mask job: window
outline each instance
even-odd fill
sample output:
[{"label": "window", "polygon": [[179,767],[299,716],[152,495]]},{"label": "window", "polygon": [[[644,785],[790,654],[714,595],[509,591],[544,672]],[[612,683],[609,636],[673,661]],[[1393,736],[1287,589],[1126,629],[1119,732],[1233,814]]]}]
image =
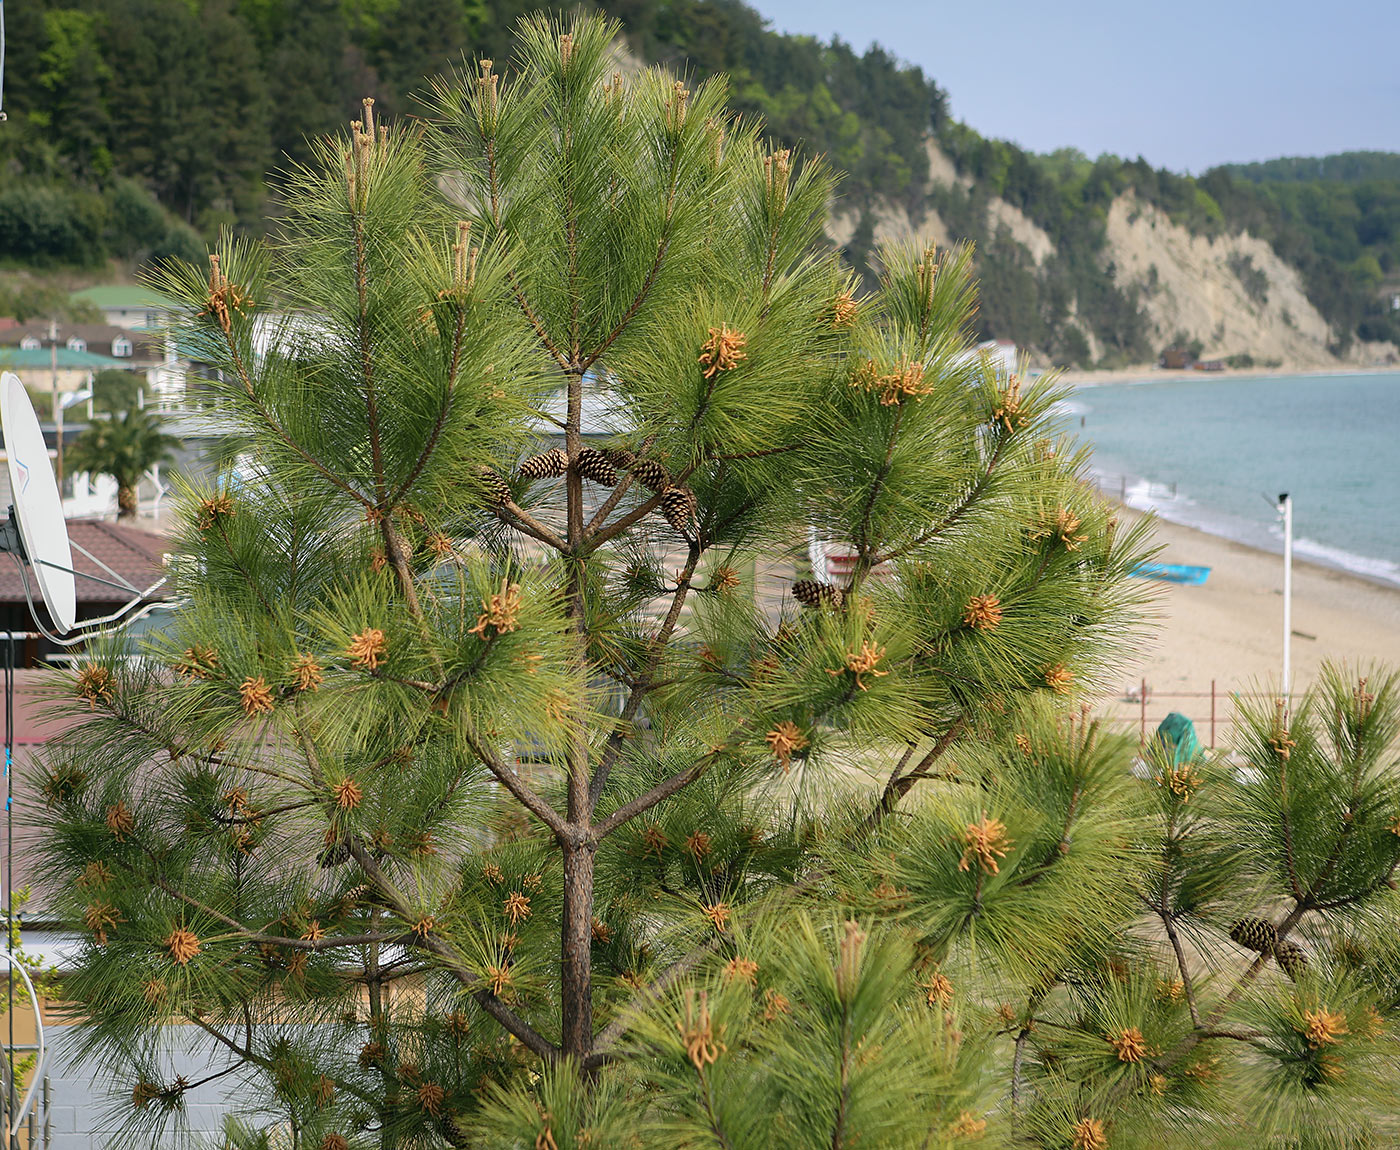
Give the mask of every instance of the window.
[{"label": "window", "polygon": [[118,336],[112,341],[111,353],[113,357],[130,357],[133,353],[133,347],[131,341],[124,337]]},{"label": "window", "polygon": [[21,350],[40,350],[42,347],[42,343],[39,337],[29,335],[23,337],[20,344]]},{"label": "window", "polygon": [[87,348],[86,341],[78,337],[74,336],[69,338],[66,345],[69,350],[76,352],[86,352]]}]

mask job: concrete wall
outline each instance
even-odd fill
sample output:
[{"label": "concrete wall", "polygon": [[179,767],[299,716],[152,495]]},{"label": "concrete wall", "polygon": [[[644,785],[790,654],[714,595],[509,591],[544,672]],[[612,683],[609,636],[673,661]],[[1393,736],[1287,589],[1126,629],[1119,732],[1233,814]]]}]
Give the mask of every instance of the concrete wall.
[{"label": "concrete wall", "polygon": [[[49,1080],[49,1110],[36,1114],[33,1150],[119,1150],[137,1149],[129,1138],[116,1137],[120,1118],[130,1112],[131,1082],[114,1082],[106,1067],[96,1062],[79,1064],[74,1057],[76,1031],[70,1025],[50,1028],[52,1048],[46,1075]],[[222,1146],[223,1117],[246,1105],[247,1095],[238,1073],[193,1089],[186,1095],[184,1134],[173,1125],[164,1137],[151,1142],[142,1137],[142,1146],[157,1150],[194,1145]],[[166,1031],[165,1079],[170,1082],[179,1074],[193,1082],[227,1066],[231,1056],[193,1026],[170,1026]],[[50,1135],[46,1144],[42,1133],[46,1123]]]}]

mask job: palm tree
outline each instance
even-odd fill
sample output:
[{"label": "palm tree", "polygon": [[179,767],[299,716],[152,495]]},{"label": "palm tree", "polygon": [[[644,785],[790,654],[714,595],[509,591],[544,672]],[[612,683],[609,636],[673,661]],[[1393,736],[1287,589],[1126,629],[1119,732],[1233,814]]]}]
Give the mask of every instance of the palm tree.
[{"label": "palm tree", "polygon": [[110,419],[94,421],[74,442],[68,453],[72,469],[111,475],[118,483],[118,519],[134,518],[137,510],[136,488],[143,473],[158,464],[169,461],[179,440],[161,430],[160,421],[148,411],[134,407],[119,415],[113,415]]}]

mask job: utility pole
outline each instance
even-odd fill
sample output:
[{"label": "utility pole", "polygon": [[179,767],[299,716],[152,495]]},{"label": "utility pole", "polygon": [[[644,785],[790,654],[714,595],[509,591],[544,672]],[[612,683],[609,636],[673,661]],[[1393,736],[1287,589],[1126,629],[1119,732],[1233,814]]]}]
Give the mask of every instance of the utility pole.
[{"label": "utility pole", "polygon": [[57,347],[58,333],[56,320],[50,320],[48,339],[51,351],[51,391],[52,411],[57,412],[59,389],[57,359]]},{"label": "utility pole", "polygon": [[1291,711],[1290,689],[1291,683],[1291,605],[1293,526],[1293,512],[1291,496],[1287,493],[1282,493],[1278,496],[1277,507],[1283,517],[1284,529],[1284,562],[1283,603],[1282,694]]}]

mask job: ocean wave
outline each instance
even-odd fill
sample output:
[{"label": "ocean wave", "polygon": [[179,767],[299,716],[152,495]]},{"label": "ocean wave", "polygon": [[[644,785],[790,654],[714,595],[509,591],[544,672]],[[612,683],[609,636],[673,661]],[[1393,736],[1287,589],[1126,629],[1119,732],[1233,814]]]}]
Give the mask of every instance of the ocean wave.
[{"label": "ocean wave", "polygon": [[1363,556],[1329,545],[1305,538],[1295,537],[1293,544],[1296,555],[1330,566],[1338,567],[1346,571],[1400,586],[1400,563],[1382,559]]},{"label": "ocean wave", "polygon": [[[1202,532],[1274,554],[1282,554],[1283,531],[1281,524],[1254,521],[1213,511],[1179,490],[1173,494],[1171,486],[1141,478],[1096,471],[1095,477],[1105,494],[1118,497],[1129,507]],[[1305,537],[1294,536],[1294,552],[1299,559],[1340,570],[1383,584],[1400,587],[1400,562],[1363,555]]]},{"label": "ocean wave", "polygon": [[1125,503],[1136,510],[1155,512],[1165,518],[1173,518],[1172,512],[1179,514],[1185,510],[1196,506],[1195,501],[1170,485],[1133,477],[1128,483],[1125,489],[1119,488]]}]

